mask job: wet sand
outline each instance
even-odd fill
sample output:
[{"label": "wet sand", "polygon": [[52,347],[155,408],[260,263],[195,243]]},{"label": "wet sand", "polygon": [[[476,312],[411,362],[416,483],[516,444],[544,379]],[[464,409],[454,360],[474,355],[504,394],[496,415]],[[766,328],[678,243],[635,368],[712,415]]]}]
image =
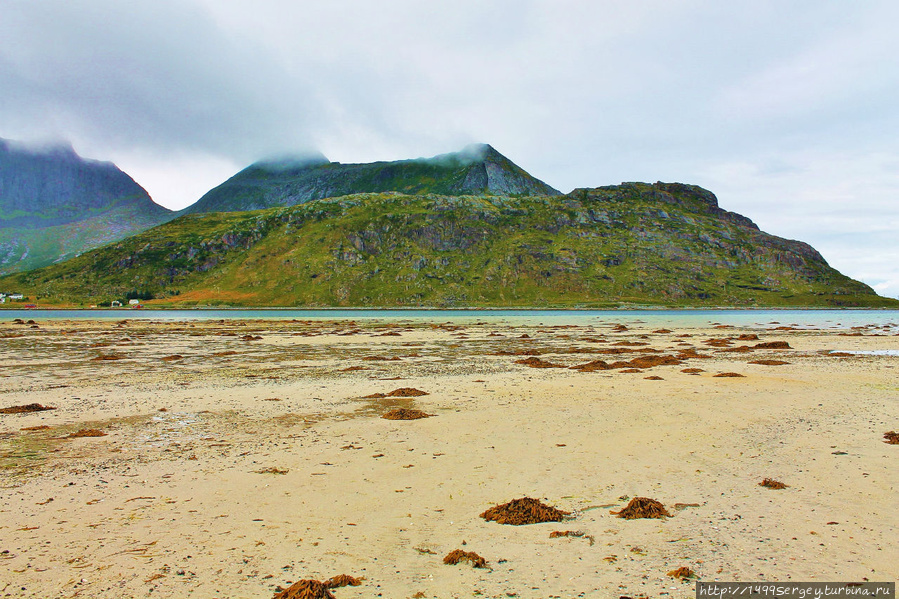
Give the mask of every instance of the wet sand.
[{"label": "wet sand", "polygon": [[[334,589],[335,597],[692,597],[695,580],[779,581],[896,580],[899,576],[897,491],[899,446],[883,442],[884,432],[899,430],[896,355],[826,355],[829,350],[896,350],[899,337],[872,326],[861,330],[777,330],[778,322],[763,327],[661,330],[634,325],[552,326],[492,323],[446,324],[333,321],[46,321],[0,324],[0,409],[37,403],[54,410],[0,415],[0,597],[172,597],[269,598],[295,581],[347,574],[364,579],[361,586]],[[571,514],[563,521],[511,527],[480,518],[487,508],[528,496]],[[635,497],[658,499],[673,517],[629,520],[613,516]],[[456,549],[477,553],[488,566],[445,565],[442,559]],[[421,410],[428,418],[394,421],[380,416],[394,409]],[[403,387],[427,392],[412,398],[389,395]],[[696,575],[683,581],[667,575],[684,566]],[[765,477],[785,483],[784,490],[759,486]],[[81,431],[101,431],[104,436],[73,436]]]}]

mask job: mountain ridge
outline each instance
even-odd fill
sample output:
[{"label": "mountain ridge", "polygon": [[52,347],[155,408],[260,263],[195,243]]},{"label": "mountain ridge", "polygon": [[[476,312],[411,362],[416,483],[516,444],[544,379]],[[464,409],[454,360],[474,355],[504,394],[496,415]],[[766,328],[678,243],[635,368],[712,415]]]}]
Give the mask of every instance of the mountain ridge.
[{"label": "mountain ridge", "polygon": [[273,166],[265,161],[254,163],[208,192],[195,203],[183,210],[182,214],[224,211],[242,211],[291,206],[314,200],[351,194],[394,191],[411,194],[436,193],[443,195],[562,195],[559,191],[531,175],[487,144],[473,144],[458,152],[443,154],[429,158],[344,164],[337,162],[311,161],[293,166],[288,163]]}]

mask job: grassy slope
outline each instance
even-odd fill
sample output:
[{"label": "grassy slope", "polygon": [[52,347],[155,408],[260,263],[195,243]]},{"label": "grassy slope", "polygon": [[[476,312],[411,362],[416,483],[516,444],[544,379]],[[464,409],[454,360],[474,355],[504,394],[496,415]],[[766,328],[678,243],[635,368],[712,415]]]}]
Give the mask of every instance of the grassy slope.
[{"label": "grassy slope", "polygon": [[150,303],[169,305],[306,306],[609,306],[622,304],[772,306],[898,306],[899,302],[876,296],[871,289],[834,271],[807,246],[772,237],[742,224],[721,219],[687,196],[682,206],[662,205],[643,188],[624,193],[532,198],[412,196],[397,194],[363,194],[256,212],[190,215],[61,264],[0,279],[0,288],[54,301],[90,304],[121,297],[129,290],[149,291],[159,298]]},{"label": "grassy slope", "polygon": [[176,215],[163,211],[149,211],[132,202],[122,201],[119,205],[79,221],[60,225],[37,228],[19,227],[0,227],[0,274],[30,270],[65,260],[110,242],[119,240],[157,225]]}]

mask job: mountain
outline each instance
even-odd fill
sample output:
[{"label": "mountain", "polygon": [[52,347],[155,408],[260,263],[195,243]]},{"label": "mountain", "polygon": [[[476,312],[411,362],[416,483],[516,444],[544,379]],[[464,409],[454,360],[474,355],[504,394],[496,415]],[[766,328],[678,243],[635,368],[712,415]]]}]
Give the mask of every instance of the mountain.
[{"label": "mountain", "polygon": [[115,241],[174,218],[174,213],[154,203],[144,189],[112,163],[83,159],[69,146],[57,146],[40,149],[30,149],[11,141],[0,139],[0,274],[40,267],[73,256],[111,241]]},{"label": "mountain", "polygon": [[373,193],[395,191],[410,194],[431,193],[452,196],[466,195],[537,196],[562,195],[559,191],[533,177],[490,146],[482,144],[469,146],[460,152],[420,159],[360,164],[343,164],[329,161],[321,155],[295,160],[285,159],[256,163],[210,191],[183,212],[194,213],[229,211],[242,211],[291,206],[314,200],[360,193]]},{"label": "mountain", "polygon": [[899,302],[877,296],[872,289],[837,272],[809,245],[764,234],[750,219],[721,209],[712,193],[699,187],[675,183],[627,183],[615,186],[576,190],[564,196],[483,196],[411,195],[394,192],[358,194],[259,211],[193,214],[62,263],[0,279],[0,290],[19,291],[43,303],[100,304],[129,296],[152,297],[151,304],[175,306],[483,306],[602,307],[639,304],[677,306],[899,306]]}]

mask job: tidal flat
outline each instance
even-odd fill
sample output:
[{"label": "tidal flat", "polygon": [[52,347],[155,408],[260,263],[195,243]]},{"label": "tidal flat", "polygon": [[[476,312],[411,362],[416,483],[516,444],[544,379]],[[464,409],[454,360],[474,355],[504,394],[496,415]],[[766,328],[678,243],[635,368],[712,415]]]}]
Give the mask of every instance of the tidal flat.
[{"label": "tidal flat", "polygon": [[[899,578],[897,490],[899,449],[888,434],[899,430],[898,328],[882,321],[820,327],[773,321],[735,324],[691,321],[683,326],[630,317],[573,320],[337,318],[167,319],[8,318],[0,326],[0,597],[185,597],[270,598],[300,580],[352,576],[362,584],[331,589],[334,597],[693,597],[695,581],[894,581]],[[512,526],[480,517],[490,509],[523,497],[567,513],[562,520]],[[657,518],[617,517],[636,498],[653,499],[669,515]],[[447,563],[444,556],[482,557]]]}]

